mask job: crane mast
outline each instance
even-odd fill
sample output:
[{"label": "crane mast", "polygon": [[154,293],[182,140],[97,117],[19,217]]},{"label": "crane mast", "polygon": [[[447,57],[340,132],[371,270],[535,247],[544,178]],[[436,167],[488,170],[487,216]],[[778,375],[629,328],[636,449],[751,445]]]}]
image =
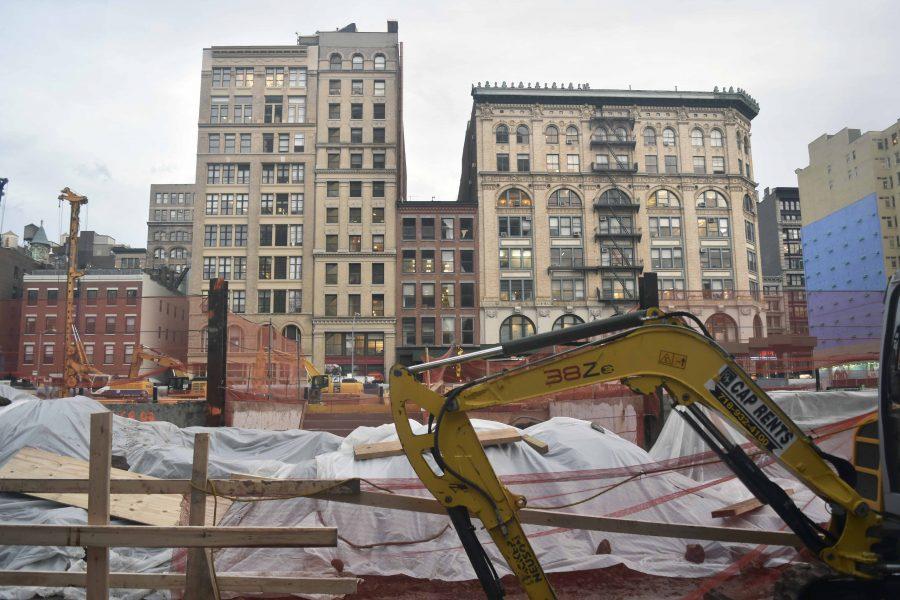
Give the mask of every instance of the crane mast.
[{"label": "crane mast", "polygon": [[84,273],[78,270],[77,244],[80,222],[79,217],[81,205],[88,203],[88,197],[77,194],[66,186],[61,192],[57,200],[69,202],[71,208],[68,239],[68,254],[64,340],[65,355],[64,366],[64,385],[67,390],[77,387],[80,379],[75,365],[78,361],[76,354],[75,331],[75,290],[77,281]]}]

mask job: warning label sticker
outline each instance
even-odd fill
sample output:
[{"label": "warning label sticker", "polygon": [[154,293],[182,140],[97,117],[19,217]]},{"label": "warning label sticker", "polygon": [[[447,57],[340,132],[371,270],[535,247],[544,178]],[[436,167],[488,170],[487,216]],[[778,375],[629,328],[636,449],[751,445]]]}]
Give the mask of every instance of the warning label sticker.
[{"label": "warning label sticker", "polygon": [[727,366],[723,366],[716,377],[707,382],[705,387],[743,427],[746,433],[762,447],[771,451],[778,457],[792,445],[796,438],[794,431],[756,395],[746,382],[734,371]]}]

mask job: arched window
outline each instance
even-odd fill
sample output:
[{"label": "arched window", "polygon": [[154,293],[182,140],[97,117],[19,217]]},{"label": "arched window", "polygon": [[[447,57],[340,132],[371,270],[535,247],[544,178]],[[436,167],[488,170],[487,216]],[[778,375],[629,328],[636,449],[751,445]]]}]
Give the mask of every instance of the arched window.
[{"label": "arched window", "polygon": [[505,125],[501,124],[496,128],[495,133],[495,139],[496,143],[501,144],[505,144],[509,143],[509,128]]},{"label": "arched window", "polygon": [[675,132],[673,129],[666,127],[663,132],[663,146],[675,146]]},{"label": "arched window", "polygon": [[169,254],[170,258],[177,259],[182,259],[186,258],[187,252],[185,248],[181,247],[176,247],[171,249]]},{"label": "arched window", "polygon": [[723,135],[720,129],[712,129],[710,133],[710,145],[713,147],[723,147]]},{"label": "arched window", "polygon": [[569,126],[566,130],[566,144],[576,144],[578,141],[578,129],[574,126]]},{"label": "arched window", "polygon": [[753,323],[753,327],[754,337],[759,338],[763,337],[764,333],[762,321],[758,314],[754,316]]},{"label": "arched window", "polygon": [[745,194],[743,198],[743,210],[749,213],[755,214],[755,203],[751,197]]},{"label": "arched window", "polygon": [[657,141],[656,135],[656,131],[651,127],[646,127],[643,131],[643,139],[645,145],[656,145]]},{"label": "arched window", "polygon": [[526,125],[522,124],[516,128],[516,143],[521,144],[525,144],[529,142],[529,129]]},{"label": "arched window", "polygon": [[549,125],[545,130],[546,144],[559,144],[559,131],[557,127],[553,125]]},{"label": "arched window", "polygon": [[714,339],[721,342],[738,342],[737,326],[734,320],[728,315],[724,313],[715,313],[707,319],[705,325]]},{"label": "arched window", "polygon": [[698,128],[694,128],[691,132],[691,142],[692,146],[697,147],[702,147],[704,142],[703,141],[703,132]]},{"label": "arched window", "polygon": [[647,202],[647,207],[669,207],[676,208],[680,207],[680,201],[674,193],[666,189],[659,189],[652,193]]},{"label": "arched window", "polygon": [[379,53],[374,56],[374,70],[386,70],[386,60],[384,55]]},{"label": "arched window", "polygon": [[615,129],[615,134],[617,141],[627,141],[627,132],[625,128],[620,126]]},{"label": "arched window", "polygon": [[625,192],[617,188],[616,188],[605,191],[599,196],[599,203],[606,205],[630,205],[632,204],[631,200]]},{"label": "arched window", "polygon": [[535,327],[532,321],[526,317],[521,315],[511,315],[504,320],[500,327],[500,342],[503,343],[536,334],[535,333]]},{"label": "arched window", "polygon": [[710,189],[703,192],[697,197],[696,206],[698,208],[728,208],[728,202],[725,196],[718,191]]},{"label": "arched window", "polygon": [[330,69],[335,70],[341,70],[342,66],[342,59],[341,54],[335,53],[330,56]]},{"label": "arched window", "polygon": [[241,328],[235,325],[233,325],[228,327],[228,337],[229,351],[241,351],[243,348],[243,332]]},{"label": "arched window", "polygon": [[166,252],[164,248],[158,248],[154,249],[153,254],[154,259],[164,259],[166,254]]},{"label": "arched window", "polygon": [[301,340],[301,331],[298,325],[290,324],[285,326],[282,330],[282,335],[286,338],[292,340]]},{"label": "arched window", "polygon": [[354,54],[351,60],[352,70],[362,70],[364,65],[363,56],[360,54]]},{"label": "arched window", "polygon": [[572,314],[565,314],[556,319],[552,327],[553,330],[558,330],[584,323],[584,320],[579,316]]},{"label": "arched window", "polygon": [[501,193],[498,199],[498,207],[527,207],[532,205],[532,200],[526,192],[518,188],[510,188]]},{"label": "arched window", "polygon": [[594,139],[600,142],[604,142],[608,141],[609,137],[609,132],[603,127],[599,127],[594,133]]},{"label": "arched window", "polygon": [[750,145],[749,138],[745,135],[743,139],[744,141],[744,151],[747,153],[751,152],[750,151]]},{"label": "arched window", "polygon": [[562,188],[555,191],[550,195],[549,202],[549,207],[582,207],[582,201],[579,195],[571,189],[566,188]]}]

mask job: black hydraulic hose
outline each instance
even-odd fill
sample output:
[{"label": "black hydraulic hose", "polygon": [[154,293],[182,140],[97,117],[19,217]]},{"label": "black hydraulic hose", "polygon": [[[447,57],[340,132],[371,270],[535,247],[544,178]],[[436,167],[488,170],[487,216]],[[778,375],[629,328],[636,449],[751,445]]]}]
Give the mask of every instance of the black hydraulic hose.
[{"label": "black hydraulic hose", "polygon": [[504,589],[500,578],[492,562],[477,537],[467,509],[461,506],[447,508],[448,514],[479,581],[483,588],[487,598],[491,600],[501,600],[504,596]]}]

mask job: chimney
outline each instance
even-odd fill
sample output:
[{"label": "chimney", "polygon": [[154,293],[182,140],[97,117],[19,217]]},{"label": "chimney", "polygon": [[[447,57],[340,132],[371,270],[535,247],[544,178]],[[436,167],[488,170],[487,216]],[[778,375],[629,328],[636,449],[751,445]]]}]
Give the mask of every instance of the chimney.
[{"label": "chimney", "polygon": [[398,21],[396,20],[388,20],[387,23],[387,32],[397,34],[398,32]]}]

